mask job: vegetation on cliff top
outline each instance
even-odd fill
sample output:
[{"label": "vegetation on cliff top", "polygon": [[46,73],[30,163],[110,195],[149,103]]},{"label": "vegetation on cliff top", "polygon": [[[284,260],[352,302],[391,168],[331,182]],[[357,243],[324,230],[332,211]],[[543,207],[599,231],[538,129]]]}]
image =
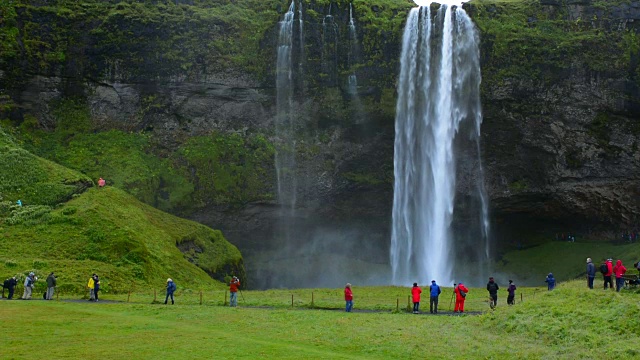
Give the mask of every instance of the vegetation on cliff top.
[{"label": "vegetation on cliff top", "polygon": [[[243,261],[240,252],[225,240],[221,233],[196,223],[174,217],[141,203],[123,191],[113,187],[85,189],[93,184],[86,176],[35,156],[15,145],[15,140],[0,131],[0,174],[3,174],[0,190],[0,233],[4,234],[0,246],[0,277],[4,279],[9,276],[34,271],[40,276],[45,276],[51,271],[56,271],[60,277],[61,291],[78,293],[84,289],[86,278],[95,271],[102,276],[105,291],[118,292],[128,291],[132,285],[152,284],[161,285],[169,276],[181,282],[183,287],[205,287],[214,288],[224,286],[208,275],[220,280],[233,273],[245,278]],[[70,185],[78,182],[85,184],[80,188]],[[23,200],[23,207],[15,204],[16,199]]]}]

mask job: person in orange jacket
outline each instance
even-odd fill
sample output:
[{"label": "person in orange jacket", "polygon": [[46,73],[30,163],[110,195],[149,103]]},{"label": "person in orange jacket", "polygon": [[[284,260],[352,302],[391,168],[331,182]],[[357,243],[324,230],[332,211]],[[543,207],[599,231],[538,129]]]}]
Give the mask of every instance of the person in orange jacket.
[{"label": "person in orange jacket", "polygon": [[417,283],[413,283],[412,293],[413,305],[413,312],[414,314],[418,314],[419,312],[420,298],[422,290],[420,288]]},{"label": "person in orange jacket", "polygon": [[237,293],[240,286],[240,279],[235,276],[233,276],[231,281],[230,284],[230,306],[233,307],[237,307]]},{"label": "person in orange jacket", "polygon": [[455,305],[454,312],[458,312],[463,313],[464,311],[464,303],[466,299],[466,296],[469,291],[468,288],[467,289],[461,281],[455,288],[454,293],[455,291],[456,297],[456,301]]}]

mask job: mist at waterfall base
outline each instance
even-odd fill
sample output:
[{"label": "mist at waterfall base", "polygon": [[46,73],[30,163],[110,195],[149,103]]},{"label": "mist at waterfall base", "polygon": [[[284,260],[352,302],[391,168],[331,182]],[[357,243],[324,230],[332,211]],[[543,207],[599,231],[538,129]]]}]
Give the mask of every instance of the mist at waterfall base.
[{"label": "mist at waterfall base", "polygon": [[[394,157],[394,197],[390,259],[392,270],[392,282],[399,285],[408,283],[415,279],[432,278],[444,284],[462,281],[469,283],[481,283],[486,276],[490,251],[487,195],[484,188],[483,171],[480,159],[480,127],[482,119],[479,94],[480,74],[478,36],[472,21],[460,6],[441,5],[433,18],[428,6],[411,9],[403,37],[396,117],[396,133]],[[463,201],[456,201],[456,195],[464,197]]]}]

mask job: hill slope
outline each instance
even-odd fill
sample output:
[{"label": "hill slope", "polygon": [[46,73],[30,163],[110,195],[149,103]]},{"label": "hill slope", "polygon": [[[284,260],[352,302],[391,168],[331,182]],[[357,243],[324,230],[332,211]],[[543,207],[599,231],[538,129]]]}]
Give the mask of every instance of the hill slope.
[{"label": "hill slope", "polygon": [[[162,285],[168,276],[174,278],[182,288],[222,287],[218,281],[232,273],[244,278],[244,266],[240,251],[225,240],[221,233],[191,221],[181,219],[162,212],[140,202],[126,192],[112,187],[86,189],[94,185],[88,177],[36,156],[19,147],[11,138],[0,129],[0,196],[3,200],[0,204],[0,232],[4,240],[0,243],[0,279],[33,271],[42,277],[53,271],[59,274],[59,284],[62,291],[82,291],[85,281],[94,271],[102,276],[105,291],[125,292],[133,286]],[[15,205],[16,199],[21,199],[24,206]]]}]

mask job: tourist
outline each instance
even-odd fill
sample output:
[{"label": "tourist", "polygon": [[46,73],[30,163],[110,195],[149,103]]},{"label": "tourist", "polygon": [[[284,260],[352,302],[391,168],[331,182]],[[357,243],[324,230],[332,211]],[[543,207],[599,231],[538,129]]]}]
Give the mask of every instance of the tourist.
[{"label": "tourist", "polygon": [[601,264],[601,272],[606,269],[606,271],[603,275],[604,279],[604,288],[605,290],[608,288],[608,284],[613,291],[613,283],[612,278],[613,270],[612,259],[610,258],[604,263],[605,267],[603,268]]},{"label": "tourist", "polygon": [[545,281],[548,285],[548,290],[550,291],[554,289],[556,284],[556,281],[552,273],[549,273]]},{"label": "tourist", "polygon": [[593,289],[595,276],[596,274],[596,269],[594,264],[593,263],[591,258],[587,258],[586,260],[587,264],[586,267],[586,271],[588,286],[589,289]]},{"label": "tourist", "polygon": [[94,291],[95,285],[95,281],[94,279],[96,275],[95,273],[89,278],[88,283],[88,285],[87,286],[90,291],[90,297],[89,301],[94,301],[95,299],[95,295]]},{"label": "tourist", "polygon": [[98,186],[101,188],[105,186],[106,184],[106,182],[103,178],[99,178],[98,182]]},{"label": "tourist", "polygon": [[490,306],[493,310],[497,305],[497,301],[498,297],[497,293],[499,289],[499,285],[495,282],[493,277],[490,277],[486,287],[488,292],[489,292],[490,298]]},{"label": "tourist", "polygon": [[455,288],[454,291],[456,295],[456,300],[454,309],[454,313],[459,313],[457,312],[463,313],[464,311],[464,303],[466,299],[467,294],[469,291],[464,285],[461,281]]},{"label": "tourist", "polygon": [[164,304],[166,305],[168,302],[169,296],[171,299],[172,306],[174,303],[174,291],[175,293],[177,287],[176,285],[171,278],[167,278],[166,289],[166,296]]},{"label": "tourist", "polygon": [[413,287],[411,291],[412,292],[413,306],[413,313],[418,315],[419,311],[420,299],[422,290],[420,288],[417,283],[413,283]]},{"label": "tourist", "polygon": [[230,306],[233,307],[237,307],[237,294],[240,283],[239,279],[235,276],[234,275],[230,283]]},{"label": "tourist", "polygon": [[514,305],[515,303],[515,296],[516,286],[513,282],[513,280],[509,280],[508,293],[507,304],[510,305]]},{"label": "tourist", "polygon": [[47,284],[47,290],[45,298],[47,300],[52,300],[53,298],[54,291],[57,283],[56,277],[52,271],[49,276],[48,276],[46,280]]},{"label": "tourist", "polygon": [[23,205],[22,201],[20,199],[16,201],[16,204],[20,207],[24,206]]},{"label": "tourist", "polygon": [[100,284],[101,286],[100,281],[98,275],[94,275],[94,298],[97,303],[99,299]]},{"label": "tourist", "polygon": [[15,288],[17,285],[17,280],[16,276],[14,276],[4,281],[3,287],[8,289],[8,300],[12,300],[14,294]]},{"label": "tourist", "polygon": [[344,290],[344,294],[346,305],[346,312],[351,312],[351,311],[353,307],[353,295],[350,283],[347,283]]},{"label": "tourist", "polygon": [[616,290],[618,293],[623,286],[624,288],[624,274],[626,273],[627,269],[623,265],[621,260],[617,260],[616,265],[612,270],[615,275],[616,279]]},{"label": "tourist", "polygon": [[24,300],[30,300],[32,296],[32,291],[34,287],[34,283],[36,278],[34,273],[32,272],[25,278],[24,287],[24,292],[22,298]]},{"label": "tourist", "polygon": [[430,291],[430,313],[437,314],[438,304],[438,299],[441,292],[439,285],[437,285],[435,280],[431,280]]}]

